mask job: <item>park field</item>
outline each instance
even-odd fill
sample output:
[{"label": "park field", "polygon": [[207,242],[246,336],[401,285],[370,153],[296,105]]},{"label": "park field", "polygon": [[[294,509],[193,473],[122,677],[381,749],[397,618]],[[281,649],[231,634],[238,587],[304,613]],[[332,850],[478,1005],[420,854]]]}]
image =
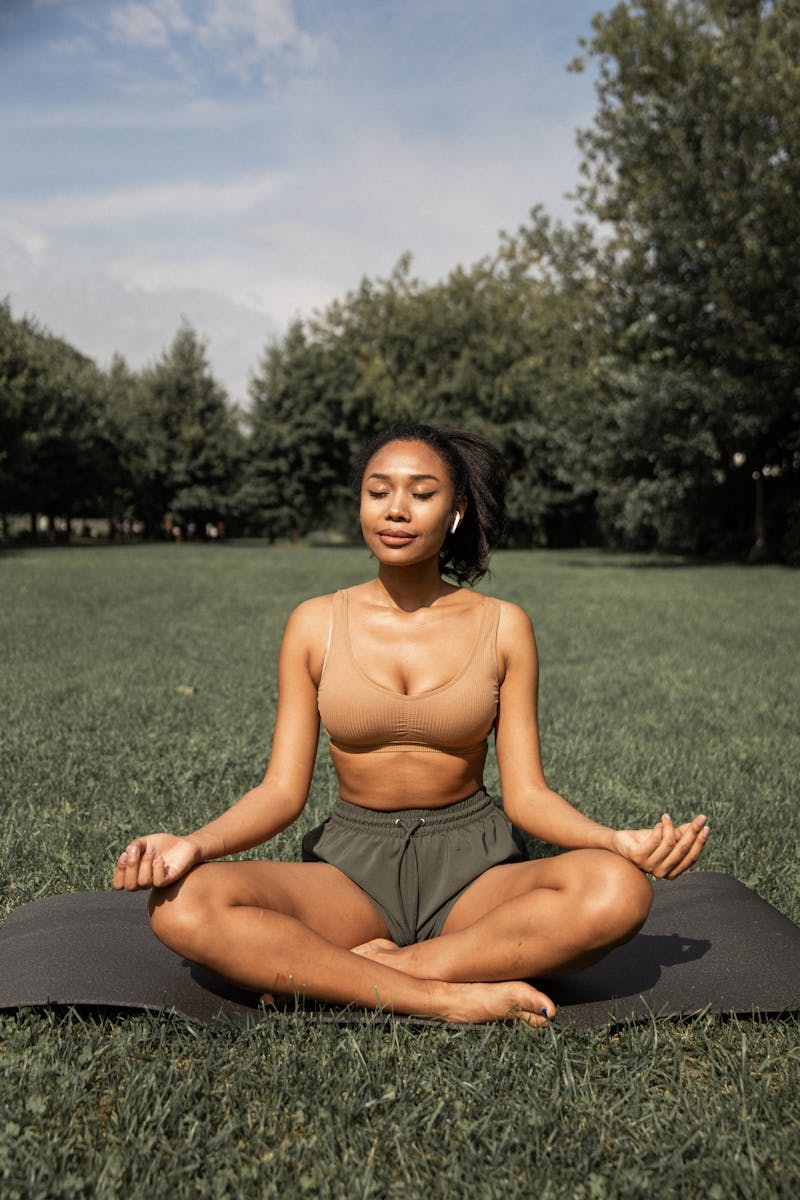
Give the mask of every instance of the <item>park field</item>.
[{"label": "park field", "polygon": [[[370,1017],[356,1024],[330,1024],[298,1011],[268,1016],[245,1032],[222,1020],[206,1028],[168,1015],[27,1011],[0,1016],[0,1196],[12,1197],[507,1197],[697,1197],[793,1197],[800,1193],[800,1027],[797,1018],[664,1020],[587,1033],[555,1028],[534,1032],[519,1024],[478,1027],[417,1027]],[[286,616],[301,599],[367,578],[372,564],[361,550],[227,543],[26,550],[0,552],[0,914],[51,893],[107,888],[116,855],[130,836],[161,828],[182,831],[206,821],[260,778],[268,757],[276,697],[276,657]],[[617,826],[650,824],[666,809],[677,819],[707,812],[712,833],[701,866],[734,875],[800,923],[798,848],[800,572],[577,552],[502,552],[484,589],[522,604],[533,617],[540,648],[543,751],[549,782],[591,816]],[[304,818],[254,855],[297,857],[301,831],[324,817],[335,794],[335,779],[323,745]],[[487,785],[497,788],[496,769],[490,760]]]}]

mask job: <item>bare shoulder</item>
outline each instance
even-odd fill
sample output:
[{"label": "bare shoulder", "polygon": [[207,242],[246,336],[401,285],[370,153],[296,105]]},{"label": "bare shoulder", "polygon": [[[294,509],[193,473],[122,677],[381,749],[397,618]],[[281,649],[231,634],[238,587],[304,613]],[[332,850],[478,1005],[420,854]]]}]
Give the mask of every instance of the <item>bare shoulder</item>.
[{"label": "bare shoulder", "polygon": [[497,639],[498,657],[505,673],[511,665],[526,662],[536,664],[536,645],[533,627],[530,617],[521,607],[511,602],[501,600]]},{"label": "bare shoulder", "polygon": [[530,618],[526,612],[518,605],[508,601],[499,600],[500,612],[497,638],[512,641],[521,637],[530,640],[533,635],[533,626]]},{"label": "bare shoulder", "polygon": [[289,621],[301,627],[312,626],[321,621],[328,621],[330,617],[334,592],[310,598],[302,602],[292,611]]},{"label": "bare shoulder", "polygon": [[318,686],[327,646],[331,623],[333,594],[328,594],[306,600],[293,610],[286,624],[280,654],[280,670],[284,678],[297,681],[302,671],[313,683]]},{"label": "bare shoulder", "polygon": [[297,606],[291,613],[287,623],[284,635],[284,643],[289,644],[312,651],[320,645],[320,640],[323,647],[326,645],[331,621],[333,594],[328,594],[308,599]]}]

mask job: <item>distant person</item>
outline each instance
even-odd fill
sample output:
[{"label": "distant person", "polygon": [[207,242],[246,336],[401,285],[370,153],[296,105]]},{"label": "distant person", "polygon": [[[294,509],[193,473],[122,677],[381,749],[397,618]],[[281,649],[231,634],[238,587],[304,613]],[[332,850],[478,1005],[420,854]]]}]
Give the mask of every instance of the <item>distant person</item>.
[{"label": "distant person", "polygon": [[[590,820],[548,787],[541,767],[537,718],[537,652],[530,620],[520,608],[460,586],[482,578],[503,526],[503,479],[499,452],[476,434],[403,423],[374,438],[361,455],[357,474],[363,536],[378,565],[375,579],[301,604],[288,620],[279,659],[279,708],[268,769],[262,782],[211,823],[185,837],[159,833],[133,839],[117,861],[113,886],[130,890],[153,887],[149,914],[155,934],[174,951],[267,998],[280,993],[463,1022],[514,1018],[540,1025],[555,1013],[545,981],[582,969],[634,935],[648,915],[653,892],[645,873],[673,879],[697,861],[708,835],[704,816],[676,826],[666,813],[651,828],[617,832]],[[262,844],[298,819],[306,803],[316,756],[320,716],[327,729],[340,792],[329,819],[303,839],[303,862],[209,861]],[[505,814],[482,788],[488,734],[494,733]],[[534,837],[568,850],[560,855],[527,862],[513,835],[511,822]]]}]

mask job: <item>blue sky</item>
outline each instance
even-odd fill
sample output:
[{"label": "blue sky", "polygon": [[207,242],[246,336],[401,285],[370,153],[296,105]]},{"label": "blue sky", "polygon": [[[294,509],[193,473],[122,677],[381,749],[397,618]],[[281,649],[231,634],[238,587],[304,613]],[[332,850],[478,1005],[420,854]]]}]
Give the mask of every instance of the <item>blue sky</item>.
[{"label": "blue sky", "polygon": [[246,382],[269,339],[282,333],[294,315],[306,316],[357,285],[362,275],[386,276],[404,251],[412,252],[415,275],[433,282],[459,263],[469,264],[496,248],[498,230],[515,230],[535,203],[566,219],[571,208],[564,196],[578,181],[574,129],[589,124],[595,107],[591,76],[565,72],[601,3],[595,0],[140,0],[3,0],[0,9],[0,295],[9,295],[14,315],[30,314],[104,364],[117,349],[136,369],[159,356],[184,316],[207,338],[213,370],[235,401],[246,402]]}]

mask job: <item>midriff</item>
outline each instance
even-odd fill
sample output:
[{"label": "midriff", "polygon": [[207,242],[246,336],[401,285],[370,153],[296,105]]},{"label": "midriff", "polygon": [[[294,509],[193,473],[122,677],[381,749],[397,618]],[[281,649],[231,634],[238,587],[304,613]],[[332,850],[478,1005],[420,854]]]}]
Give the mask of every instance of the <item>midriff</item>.
[{"label": "midriff", "polygon": [[386,749],[381,752],[352,752],[330,745],[330,752],[339,783],[339,793],[345,801],[364,807],[386,811],[404,808],[439,808],[466,798],[481,789],[486,755],[486,744],[464,755],[433,753],[424,748],[417,750],[407,748],[401,751]]}]

